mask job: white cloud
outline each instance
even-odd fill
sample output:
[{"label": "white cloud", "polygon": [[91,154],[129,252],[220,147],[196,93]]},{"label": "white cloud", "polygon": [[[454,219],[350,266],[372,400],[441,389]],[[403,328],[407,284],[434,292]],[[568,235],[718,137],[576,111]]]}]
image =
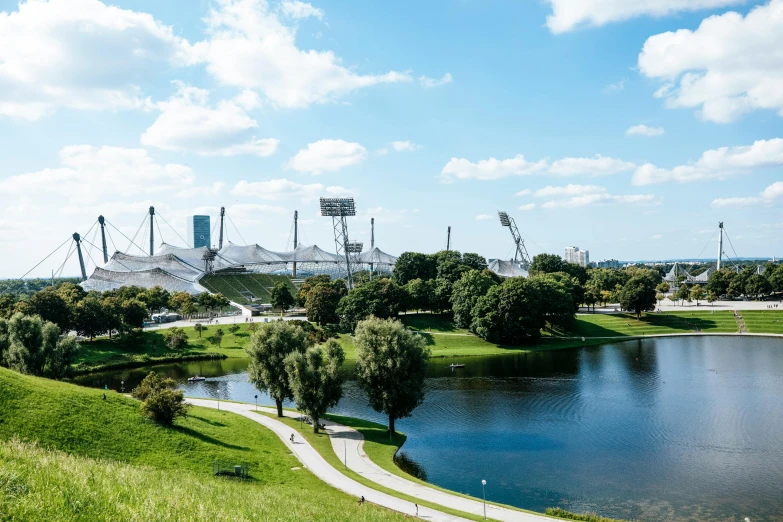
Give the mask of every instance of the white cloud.
[{"label": "white cloud", "polygon": [[207,105],[208,91],[185,85],[180,82],[175,82],[179,92],[166,102],[159,103],[160,115],[141,137],[141,144],[167,150],[182,152],[190,152],[204,156],[232,156],[242,154],[250,154],[262,157],[269,156],[275,153],[279,140],[271,138],[258,139],[253,135],[259,125],[238,104],[253,105],[253,96],[243,93],[237,102],[229,100],[220,101],[215,109]]},{"label": "white cloud", "polygon": [[665,83],[656,93],[656,97],[665,98],[667,107],[698,108],[703,119],[724,123],[734,121],[742,114],[757,109],[773,109],[783,116],[783,53],[777,52],[783,45],[783,0],[772,0],[753,9],[744,17],[739,13],[731,12],[705,19],[696,30],[681,30],[654,35],[646,41],[638,59],[639,70],[647,77],[659,79]]},{"label": "white cloud", "polygon": [[419,149],[423,147],[422,146],[411,141],[395,141],[391,143],[394,150],[399,152],[404,151],[414,151]]},{"label": "white cloud", "polygon": [[624,91],[626,82],[625,78],[616,83],[606,85],[602,90],[602,94],[611,94]]},{"label": "white cloud", "polygon": [[552,14],[547,17],[547,25],[552,33],[557,34],[567,32],[585,26],[600,26],[613,22],[622,21],[641,16],[663,16],[682,11],[694,11],[702,9],[708,9],[743,3],[745,0],[546,0],[552,5]]},{"label": "white cloud", "polygon": [[150,108],[150,103],[137,84],[139,79],[166,66],[186,65],[191,48],[187,41],[174,35],[172,29],[154,19],[151,15],[106,5],[97,0],[29,0],[19,4],[16,11],[0,12],[0,114],[33,121],[62,107],[86,110]]},{"label": "white cloud", "polygon": [[656,137],[664,134],[666,130],[662,127],[650,127],[644,124],[639,124],[631,127],[626,131],[626,135],[631,136],[635,136]]},{"label": "white cloud", "polygon": [[528,203],[518,207],[518,210],[523,211],[530,211],[534,209],[535,209],[536,205],[535,203]]},{"label": "white cloud", "polygon": [[591,158],[565,158],[553,162],[549,169],[549,173],[558,176],[567,176],[586,175],[593,176],[610,175],[628,171],[634,169],[636,164],[600,155]]},{"label": "white cloud", "polygon": [[751,146],[725,147],[704,152],[698,161],[668,169],[659,168],[652,164],[646,164],[637,168],[631,182],[636,185],[643,185],[673,181],[678,182],[688,182],[715,179],[724,179],[734,175],[745,173],[753,169],[783,165],[783,139],[776,138],[768,140],[758,140]]},{"label": "white cloud", "polygon": [[[495,180],[511,176],[523,176],[537,174],[547,174],[564,177],[581,175],[592,176],[610,175],[635,169],[635,164],[600,155],[590,158],[564,158],[551,163],[546,159],[535,162],[528,162],[523,155],[518,155],[513,158],[502,160],[491,158],[487,160],[481,160],[475,163],[463,158],[452,158],[443,168],[440,176],[442,181],[447,183],[457,179]],[[516,195],[526,195],[520,192]]]},{"label": "white cloud", "polygon": [[493,219],[493,217],[492,215],[484,214],[480,214],[475,217],[476,221],[489,220]]},{"label": "white cloud", "polygon": [[754,206],[762,205],[769,206],[773,205],[783,200],[783,182],[775,182],[767,187],[757,197],[745,197],[723,198],[712,200],[711,207],[716,208]]},{"label": "white cloud", "polygon": [[516,196],[526,196],[531,194],[533,192],[529,189],[524,189],[516,193]]},{"label": "white cloud", "polygon": [[651,239],[656,240],[661,239],[663,236],[660,234],[656,234],[652,236]]},{"label": "white cloud", "polygon": [[324,16],[324,12],[321,8],[316,8],[309,3],[302,2],[298,0],[287,0],[280,4],[279,8],[283,15],[296,20],[311,17],[321,20]]},{"label": "white cloud", "polygon": [[265,200],[277,200],[287,198],[299,198],[303,203],[308,203],[322,197],[334,197],[356,195],[357,191],[339,186],[325,186],[319,183],[309,184],[301,184],[285,179],[275,179],[266,181],[257,182],[239,181],[231,191],[233,195],[255,197]]},{"label": "white cloud", "polygon": [[499,179],[510,176],[520,176],[529,175],[540,172],[546,168],[547,162],[543,160],[533,163],[526,161],[523,155],[518,155],[513,158],[502,160],[492,158],[474,163],[464,158],[451,158],[441,171],[441,180],[448,183],[454,179],[468,179],[491,180]]},{"label": "white cloud", "polygon": [[445,73],[444,76],[439,79],[436,79],[425,76],[418,77],[420,84],[427,88],[431,88],[441,86],[447,84],[452,83],[453,79],[452,75],[449,73]]},{"label": "white cloud", "polygon": [[649,194],[639,195],[613,195],[608,193],[605,187],[590,185],[578,185],[570,184],[566,186],[548,186],[535,192],[535,196],[541,198],[558,198],[543,203],[541,208],[575,208],[594,204],[627,203],[655,203],[655,197]]},{"label": "white cloud", "polygon": [[342,65],[341,61],[332,51],[302,50],[296,46],[294,28],[286,26],[270,8],[267,0],[220,0],[216,8],[211,9],[206,19],[210,38],[194,45],[194,59],[206,63],[207,71],[222,84],[261,91],[268,100],[280,107],[304,107],[316,103],[328,102],[355,90],[383,83],[409,82],[413,80],[409,73],[392,71],[374,75],[361,75]]},{"label": "white cloud", "polygon": [[198,186],[185,189],[177,193],[176,197],[184,198],[188,198],[193,197],[199,195],[216,195],[220,193],[225,185],[223,182],[215,182],[210,186]]},{"label": "white cloud", "polygon": [[288,161],[287,168],[303,172],[307,172],[317,175],[327,171],[336,171],[342,168],[359,163],[366,158],[366,149],[358,143],[339,140],[324,139],[307,145],[307,149],[302,149]]},{"label": "white cloud", "polygon": [[81,204],[90,203],[120,194],[126,198],[142,194],[168,194],[188,188],[194,181],[192,170],[187,166],[176,164],[159,164],[143,149],[132,149],[117,147],[95,147],[87,145],[67,146],[60,150],[60,166],[29,173],[12,176],[0,181],[0,193],[7,195],[55,195],[58,199]]}]

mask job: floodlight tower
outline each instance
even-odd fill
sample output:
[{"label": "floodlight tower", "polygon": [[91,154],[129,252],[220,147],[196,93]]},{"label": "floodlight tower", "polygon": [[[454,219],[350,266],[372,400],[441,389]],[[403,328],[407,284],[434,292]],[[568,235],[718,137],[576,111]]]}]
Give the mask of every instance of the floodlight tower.
[{"label": "floodlight tower", "polygon": [[100,225],[101,230],[102,244],[103,255],[104,259],[104,263],[108,263],[107,245],[106,241],[105,228],[105,217],[101,215],[97,218]]},{"label": "floodlight tower", "polygon": [[149,206],[150,226],[150,246],[149,255],[152,256],[154,255],[154,221],[155,211],[154,206]]},{"label": "floodlight tower", "polygon": [[[372,217],[371,220],[371,237],[370,252],[372,257],[372,253],[374,250],[374,243],[375,245],[374,236],[374,217]],[[374,263],[371,262],[369,265],[370,271],[370,280],[372,280],[374,268]]]},{"label": "floodlight tower", "polygon": [[221,207],[220,212],[220,220],[219,243],[219,249],[222,249],[223,245],[224,231],[224,223],[225,211],[225,207]]},{"label": "floodlight tower", "polygon": [[[349,248],[348,230],[346,218],[352,216],[356,216],[355,204],[353,198],[320,198],[321,216],[332,217],[335,238],[336,252],[339,257],[345,259],[348,288],[353,288],[351,265],[351,258]],[[338,267],[342,260],[338,261]]]},{"label": "floodlight tower", "polygon": [[[293,242],[293,246],[294,252],[298,245],[298,210],[294,210],[294,229]],[[292,277],[296,277],[297,273],[297,263],[295,260],[293,263]]]},{"label": "floodlight tower", "polygon": [[503,211],[499,211],[498,213],[500,220],[502,226],[509,228],[516,247],[515,253],[514,262],[519,264],[519,266],[525,270],[529,270],[531,262],[527,251],[516,224],[513,218]]},{"label": "floodlight tower", "polygon": [[447,233],[447,239],[446,250],[447,252],[450,251],[450,246],[451,230],[451,226],[448,226]]},{"label": "floodlight tower", "polygon": [[719,225],[720,232],[719,239],[719,254],[717,260],[717,268],[718,272],[721,268],[721,265],[723,249],[723,222],[720,222]]},{"label": "floodlight tower", "polygon": [[81,239],[79,233],[74,233],[72,237],[76,244],[77,251],[79,260],[82,278],[83,281],[87,279],[86,271],[82,252],[81,247]]}]

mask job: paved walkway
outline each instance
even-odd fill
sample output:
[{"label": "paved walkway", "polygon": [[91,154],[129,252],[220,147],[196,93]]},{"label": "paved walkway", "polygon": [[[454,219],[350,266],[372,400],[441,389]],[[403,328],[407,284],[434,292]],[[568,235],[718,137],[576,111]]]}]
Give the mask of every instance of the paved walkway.
[{"label": "paved walkway", "polygon": [[[255,412],[253,405],[245,404],[220,402],[220,410],[227,411],[241,415],[259,423],[273,431],[301,462],[303,466],[326,483],[358,499],[362,496],[369,502],[412,516],[417,512],[412,503],[367,487],[344,475],[332,466],[307,442],[293,429],[281,422]],[[420,518],[438,522],[468,522],[470,520],[420,506],[418,512]],[[188,398],[187,402],[194,405],[212,408],[218,408],[217,401]],[[258,408],[266,413],[273,413],[277,410],[269,408]],[[286,412],[287,416],[299,418],[296,413]],[[295,433],[295,442],[291,444],[290,435]]]},{"label": "paved walkway", "polygon": [[[273,431],[302,463],[308,469],[326,483],[358,499],[362,494],[367,501],[415,517],[416,510],[413,503],[369,488],[346,476],[332,466],[306,441],[293,429],[278,420],[256,413],[254,406],[250,404],[221,402],[220,409],[241,415],[257,422]],[[373,463],[363,450],[364,439],[361,434],[351,428],[330,421],[324,420],[333,448],[342,461],[347,453],[347,467],[382,486],[416,498],[482,517],[484,505],[479,501],[458,496],[417,483],[392,474]],[[552,522],[552,518],[486,504],[486,514],[489,519],[513,522]],[[419,518],[435,521],[467,521],[467,519],[419,506],[418,511]],[[187,403],[217,409],[217,401],[188,398]],[[275,414],[277,410],[260,406],[259,411]],[[284,411],[285,416],[299,419],[297,412]],[[295,444],[290,441],[291,434],[295,434]]]}]

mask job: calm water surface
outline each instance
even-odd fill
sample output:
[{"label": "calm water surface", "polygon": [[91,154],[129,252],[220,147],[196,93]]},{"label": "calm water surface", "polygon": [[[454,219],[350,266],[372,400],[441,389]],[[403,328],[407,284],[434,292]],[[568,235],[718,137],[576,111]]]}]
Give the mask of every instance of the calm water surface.
[{"label": "calm water surface", "polygon": [[[430,364],[425,403],[409,418],[398,421],[398,428],[409,435],[403,451],[425,469],[429,481],[439,486],[481,497],[481,479],[487,479],[487,499],[538,511],[555,505],[576,512],[594,511],[609,517],[655,521],[722,520],[783,521],[783,341],[777,339],[721,337],[695,337],[636,341],[570,350],[462,359],[467,368],[453,372],[446,367],[452,360],[435,360]],[[188,396],[221,398],[252,402],[256,393],[260,404],[273,404],[247,382],[245,359],[158,366],[154,369],[175,378]],[[349,381],[336,413],[386,422],[384,418],[370,409],[355,382]],[[127,389],[139,382],[148,369],[85,376],[80,383],[118,389],[123,378]],[[210,378],[207,382],[188,384],[185,378],[196,373]]]}]

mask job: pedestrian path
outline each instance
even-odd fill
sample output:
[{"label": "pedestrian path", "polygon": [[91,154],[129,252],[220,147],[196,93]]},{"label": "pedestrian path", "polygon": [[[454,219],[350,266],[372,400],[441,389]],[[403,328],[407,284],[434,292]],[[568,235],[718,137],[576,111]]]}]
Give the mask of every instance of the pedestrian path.
[{"label": "pedestrian path", "polygon": [[[302,465],[326,483],[358,499],[363,495],[367,501],[410,516],[415,516],[416,509],[413,503],[398,498],[372,489],[357,482],[341,473],[327,462],[319,453],[292,428],[277,420],[255,412],[254,406],[249,404],[220,402],[219,410],[232,412],[250,419],[272,430],[302,463]],[[469,520],[425,507],[419,505],[418,510],[419,518],[437,522],[467,522]],[[218,408],[218,402],[211,400],[187,398],[187,402],[194,405],[212,408]],[[267,413],[275,413],[276,410],[269,408],[258,408]],[[287,416],[299,418],[296,413],[285,412]],[[293,434],[295,442],[290,441]]]}]

